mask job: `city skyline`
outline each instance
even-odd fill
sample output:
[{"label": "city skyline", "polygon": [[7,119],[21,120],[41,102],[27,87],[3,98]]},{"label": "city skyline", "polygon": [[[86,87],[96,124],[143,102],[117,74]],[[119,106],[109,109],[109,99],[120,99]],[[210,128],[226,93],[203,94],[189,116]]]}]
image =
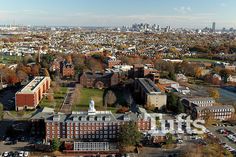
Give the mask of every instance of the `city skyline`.
[{"label": "city skyline", "polygon": [[39,1],[21,0],[23,1],[12,0],[8,1],[0,0],[1,4],[0,9],[0,24],[36,25],[67,26],[115,26],[130,25],[134,23],[143,23],[158,24],[162,26],[169,25],[173,27],[183,27],[196,28],[211,27],[212,22],[216,22],[216,29],[220,29],[223,27],[236,27],[236,20],[234,16],[235,11],[233,6],[235,6],[236,2],[232,0],[225,1],[221,0],[194,1],[192,0],[170,1],[158,0],[160,1],[150,0],[143,1],[141,0],[136,1],[132,0],[127,1],[123,0],[116,1],[102,0],[98,1],[86,0],[70,0],[69,2],[65,0],[49,0],[51,1],[43,0]]}]

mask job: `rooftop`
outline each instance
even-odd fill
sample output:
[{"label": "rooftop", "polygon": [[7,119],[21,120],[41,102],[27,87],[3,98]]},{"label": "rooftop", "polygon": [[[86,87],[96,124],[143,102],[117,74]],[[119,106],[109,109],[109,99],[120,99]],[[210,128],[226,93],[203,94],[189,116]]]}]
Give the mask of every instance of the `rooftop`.
[{"label": "rooftop", "polygon": [[25,87],[18,91],[18,93],[30,93],[34,91],[44,79],[48,79],[50,77],[38,76],[36,77],[25,86]]},{"label": "rooftop", "polygon": [[145,78],[139,78],[137,79],[144,88],[146,91],[147,92],[150,94],[152,94],[161,93],[160,89],[154,84],[154,82],[149,79]]}]

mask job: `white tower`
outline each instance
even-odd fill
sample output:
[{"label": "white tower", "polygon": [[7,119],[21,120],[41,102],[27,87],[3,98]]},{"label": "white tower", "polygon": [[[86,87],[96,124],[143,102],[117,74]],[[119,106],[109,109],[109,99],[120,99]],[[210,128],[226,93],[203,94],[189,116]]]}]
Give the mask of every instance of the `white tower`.
[{"label": "white tower", "polygon": [[95,115],[96,114],[95,103],[93,99],[91,99],[89,104],[89,108],[88,113],[90,115]]}]

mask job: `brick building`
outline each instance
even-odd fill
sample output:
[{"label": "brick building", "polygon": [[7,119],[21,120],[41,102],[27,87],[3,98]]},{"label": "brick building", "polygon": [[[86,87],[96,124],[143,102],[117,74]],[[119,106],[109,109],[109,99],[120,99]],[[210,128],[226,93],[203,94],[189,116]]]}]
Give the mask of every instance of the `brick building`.
[{"label": "brick building", "polygon": [[218,106],[202,107],[195,107],[193,111],[192,117],[195,119],[200,118],[198,119],[203,119],[208,116],[209,116],[213,119],[222,120],[226,120],[231,118],[235,111],[234,107],[230,105],[222,105]]},{"label": "brick building", "polygon": [[116,85],[120,82],[120,77],[119,73],[109,72],[110,73],[94,72],[84,72],[80,77],[80,83],[83,87],[90,88],[96,88],[101,89]]},{"label": "brick building", "polygon": [[50,77],[47,77],[40,76],[36,77],[30,82],[22,89],[15,93],[15,107],[16,111],[26,109],[35,109],[39,103],[42,99],[43,98],[43,94],[47,92],[47,91],[50,87],[51,82]]},{"label": "brick building", "polygon": [[129,77],[134,79],[137,78],[149,78],[156,83],[159,81],[160,75],[158,70],[154,68],[155,67],[151,64],[134,64],[132,69],[129,72]]},{"label": "brick building", "polygon": [[128,122],[132,121],[136,122],[138,127],[140,131],[145,132],[151,130],[152,120],[151,116],[146,113],[138,113],[140,114],[133,113],[117,114],[113,114],[109,111],[96,111],[93,99],[91,100],[90,105],[88,112],[73,112],[70,114],[39,113],[35,115],[32,118],[33,121],[36,122],[43,119],[45,124],[45,137],[46,141],[50,141],[54,138],[59,138],[63,141],[76,141],[89,142],[87,141],[93,142],[100,141],[98,142],[111,141],[116,141],[119,134],[120,127],[124,124]]},{"label": "brick building", "polygon": [[73,64],[66,61],[62,61],[60,64],[60,70],[62,77],[73,77],[75,75],[74,66]]},{"label": "brick building", "polygon": [[203,119],[207,116],[211,116],[211,118],[219,120],[226,120],[231,118],[235,111],[233,106],[229,105],[220,105],[216,104],[215,99],[214,99],[210,97],[192,97],[188,98],[183,98],[181,101],[183,104],[185,108],[186,113],[190,114],[194,119],[198,118]]}]

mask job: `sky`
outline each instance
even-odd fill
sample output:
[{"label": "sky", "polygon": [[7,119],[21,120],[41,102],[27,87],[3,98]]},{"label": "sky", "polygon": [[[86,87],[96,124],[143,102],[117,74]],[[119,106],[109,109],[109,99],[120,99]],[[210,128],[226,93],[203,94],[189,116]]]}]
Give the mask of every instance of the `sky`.
[{"label": "sky", "polygon": [[211,27],[212,22],[216,22],[216,27],[219,29],[223,27],[229,28],[230,27],[236,27],[236,0],[0,0],[0,24],[36,25],[63,26],[122,26],[124,25],[129,26],[135,23],[143,23],[158,24],[163,27],[169,25],[172,27],[179,27],[198,28]]}]

